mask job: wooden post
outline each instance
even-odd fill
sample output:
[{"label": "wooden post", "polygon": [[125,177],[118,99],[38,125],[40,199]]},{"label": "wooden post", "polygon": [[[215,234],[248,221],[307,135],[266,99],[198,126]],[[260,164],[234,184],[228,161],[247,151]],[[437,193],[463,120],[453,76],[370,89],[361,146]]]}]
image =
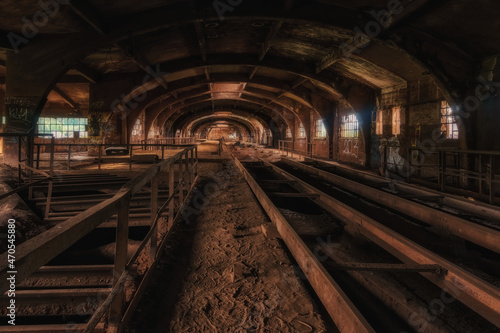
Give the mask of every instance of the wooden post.
[{"label": "wooden post", "polygon": [[494,156],[492,153],[490,156],[490,172],[489,176],[490,188],[489,203],[492,204],[494,203],[495,192],[494,179],[495,181],[494,174]]},{"label": "wooden post", "polygon": [[68,153],[67,162],[68,162],[67,166],[67,170],[70,170],[70,166],[71,154],[71,145],[68,145]]},{"label": "wooden post", "polygon": [[482,154],[479,154],[479,188],[479,193],[480,195],[483,194],[482,186],[483,180],[482,181],[483,177],[482,158]]},{"label": "wooden post", "polygon": [[441,164],[441,191],[444,192],[446,187],[446,152],[442,151],[439,152],[439,153]]},{"label": "wooden post", "polygon": [[186,189],[187,187],[188,191],[192,183],[191,174],[191,169],[189,165],[189,158],[188,151],[186,151],[185,154],[185,163],[186,181],[186,185],[187,183]]},{"label": "wooden post", "polygon": [[21,187],[22,183],[22,174],[21,170],[22,154],[22,136],[18,136],[18,187]]},{"label": "wooden post", "polygon": [[[128,202],[124,202],[120,206],[117,216],[116,243],[115,252],[113,278],[113,285],[115,285],[125,268],[127,261],[128,239],[129,207]],[[117,332],[119,328],[119,325],[122,314],[125,299],[123,289],[112,303],[110,308],[109,321],[109,325],[112,331]]]},{"label": "wooden post", "polygon": [[168,218],[168,229],[172,228],[173,224],[174,214],[174,210],[175,204],[173,196],[176,194],[174,193],[175,187],[175,168],[174,170],[175,163],[171,163],[168,167],[169,168],[168,172],[169,182],[168,188],[169,186],[169,198],[172,198],[169,204],[168,209],[169,213]]},{"label": "wooden post", "polygon": [[179,195],[179,205],[183,205],[182,204],[184,200],[184,186],[183,181],[184,183],[183,170],[183,165],[182,154],[179,161],[179,173],[178,177]]},{"label": "wooden post", "polygon": [[[195,156],[196,162],[198,162],[198,146],[195,146]],[[195,169],[195,174],[198,175],[198,163],[197,163]]]},{"label": "wooden post", "polygon": [[40,152],[41,146],[39,143],[37,146],[37,159],[36,168],[39,169],[40,167],[39,168],[40,160]]},{"label": "wooden post", "polygon": [[102,148],[100,144],[98,147],[98,170],[101,170],[101,166],[102,150],[101,152]]},{"label": "wooden post", "polygon": [[55,151],[54,142],[54,137],[52,137],[51,140],[50,164],[49,166],[50,170],[49,174],[51,178],[50,178],[48,187],[47,198],[46,206],[45,211],[45,218],[46,220],[49,216],[50,209],[51,203],[51,199],[53,190],[53,186],[54,166],[54,153],[55,155],[54,149]]},{"label": "wooden post", "polygon": [[412,163],[412,150],[410,147],[408,150],[408,158],[407,175],[406,180],[409,184],[411,181],[411,172],[413,164]]},{"label": "wooden post", "polygon": [[132,170],[132,165],[133,149],[133,145],[129,145],[129,151],[130,157],[129,166],[129,170]]},{"label": "wooden post", "polygon": [[164,160],[164,153],[165,147],[166,146],[162,145],[162,160]]},{"label": "wooden post", "polygon": [[194,148],[190,150],[190,165],[191,163],[190,172],[190,177],[191,185],[194,181],[194,177],[195,179],[194,173],[195,169],[194,168],[195,163],[194,154]]},{"label": "wooden post", "polygon": [[151,213],[151,228],[154,228],[154,230],[150,240],[149,266],[150,268],[154,262],[156,258],[157,247],[158,239],[158,227],[153,225],[155,221],[158,210],[158,188],[159,176],[157,173],[151,180],[151,201],[150,205]]}]

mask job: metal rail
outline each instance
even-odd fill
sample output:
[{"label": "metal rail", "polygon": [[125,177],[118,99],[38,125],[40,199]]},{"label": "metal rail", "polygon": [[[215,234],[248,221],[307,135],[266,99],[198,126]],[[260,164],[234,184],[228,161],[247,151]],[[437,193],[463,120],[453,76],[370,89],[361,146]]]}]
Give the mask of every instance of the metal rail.
[{"label": "metal rail", "polygon": [[[146,184],[151,183],[151,189],[158,189],[158,175],[168,168],[169,186],[169,197],[162,209],[169,208],[169,216],[174,216],[174,197],[177,193],[182,207],[185,198],[184,191],[189,191],[194,185],[197,175],[197,151],[194,145],[171,157],[149,168],[144,172],[126,184],[111,198],[59,224],[57,228],[53,228],[21,244],[17,248],[16,260],[17,280],[21,281],[51,260],[117,213],[115,258],[114,269],[114,285],[111,293],[112,299],[107,302],[105,314],[109,309],[110,315],[110,327],[114,330],[118,330],[123,313],[123,285],[130,275],[129,270],[133,264],[127,262],[127,255],[129,220],[129,204],[133,194],[140,192]],[[151,247],[156,248],[154,242],[158,234],[158,215],[163,212],[155,209],[151,213],[151,229],[132,259],[135,260],[147,244],[153,240]],[[0,294],[9,289],[7,278],[9,269],[7,263],[7,253],[0,254]],[[159,247],[155,252],[149,252],[149,274],[159,252],[163,248]],[[175,180],[174,164],[178,165],[177,181],[179,185],[174,189],[173,185]],[[157,201],[157,193],[152,193],[151,200]],[[152,206],[156,206],[156,201]]]},{"label": "metal rail", "polygon": [[[129,162],[129,169],[132,169],[132,165],[134,161],[134,156],[144,156],[141,154],[134,155],[134,149],[139,147],[139,150],[154,150],[151,148],[158,148],[161,152],[161,160],[165,160],[165,152],[168,148],[181,149],[192,147],[192,144],[122,144],[124,145],[116,144],[63,144],[38,142],[33,144],[37,149],[36,158],[33,154],[33,159],[36,163],[36,168],[40,169],[40,162],[50,162],[53,169],[54,165],[54,162],[65,162],[66,164],[65,170],[71,170],[71,163],[75,161],[80,162],[97,162],[99,171],[101,168],[101,164],[107,160],[117,160],[113,157],[106,158],[102,156],[105,149],[115,147],[125,147],[128,151],[128,158],[122,162]],[[73,148],[97,148],[97,155],[84,160],[80,159],[72,159],[70,155],[74,152]],[[41,147],[45,147],[47,146],[51,146],[51,160],[47,160],[41,159]],[[55,160],[54,155],[57,151],[56,147],[68,148],[60,153],[67,153],[67,158]]]},{"label": "metal rail", "polygon": [[311,175],[317,176],[323,180],[341,187],[366,198],[402,213],[411,216],[431,225],[433,225],[445,230],[461,238],[469,241],[500,254],[500,231],[476,224],[460,218],[427,206],[369,186],[348,179],[290,159],[282,158],[284,163],[299,169]]},{"label": "metal rail", "polygon": [[375,331],[340,287],[332,278],[331,276],[283,216],[265,193],[241,163],[226,147],[227,150],[234,160],[238,168],[242,173],[247,182],[266,212],[276,226],[282,238],[324,305],[330,315],[341,332],[375,332]]},{"label": "metal rail", "polygon": [[443,275],[422,272],[420,274],[439,287],[445,290],[464,304],[495,325],[500,327],[500,290],[465,270],[408,239],[396,232],[330,196],[281,169],[263,160],[264,165],[271,167],[286,179],[296,181],[294,188],[302,192],[319,195],[319,199],[313,200],[321,207],[345,223],[359,229],[360,233],[402,261],[407,264],[430,265],[438,265],[446,271]]},{"label": "metal rail", "polygon": [[404,192],[420,196],[429,196],[442,197],[438,200],[444,205],[479,216],[485,219],[500,221],[500,212],[499,207],[480,202],[468,200],[462,197],[427,188],[422,187],[404,182],[379,176],[369,172],[355,169],[333,162],[310,158],[306,158],[305,162],[315,163],[322,167],[338,170],[342,173],[371,182],[390,185],[396,190],[400,192]]}]

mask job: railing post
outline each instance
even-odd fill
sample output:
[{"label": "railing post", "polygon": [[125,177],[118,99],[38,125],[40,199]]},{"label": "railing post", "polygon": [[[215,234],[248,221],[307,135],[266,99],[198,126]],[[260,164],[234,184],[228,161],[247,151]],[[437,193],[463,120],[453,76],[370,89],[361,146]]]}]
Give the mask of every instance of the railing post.
[{"label": "railing post", "polygon": [[[129,207],[128,202],[123,202],[120,206],[117,215],[116,240],[114,263],[113,280],[113,286],[115,286],[124,270],[127,262],[129,220]],[[109,324],[112,332],[118,332],[120,322],[124,305],[125,297],[123,289],[116,297],[110,307]]]},{"label": "railing post", "polygon": [[132,170],[132,166],[133,150],[133,145],[130,144],[129,147],[130,160],[129,161],[129,170]]},{"label": "railing post", "polygon": [[195,157],[196,163],[195,170],[195,174],[198,175],[198,164],[199,166],[198,159],[198,147],[196,144],[195,149]]},{"label": "railing post", "polygon": [[67,164],[68,162],[67,166],[67,170],[70,170],[70,166],[71,154],[71,145],[68,145],[68,151]]},{"label": "railing post", "polygon": [[174,166],[175,168],[175,164],[173,161],[169,166],[168,174],[169,180],[169,198],[171,198],[168,208],[169,213],[168,218],[168,231],[173,225],[174,214],[174,210],[175,204],[174,199],[175,191],[174,193],[175,187],[175,171]]},{"label": "railing post", "polygon": [[447,162],[446,152],[444,151],[439,151],[440,155],[441,167],[441,191],[444,192],[446,187],[446,160]]},{"label": "railing post", "polygon": [[[192,183],[191,176],[191,172],[189,164],[189,155],[187,150],[185,153],[185,162],[186,180],[187,185],[186,187],[189,191],[189,187],[190,189]],[[221,148],[222,150],[222,147]]]},{"label": "railing post", "polygon": [[154,228],[150,241],[149,266],[151,267],[155,261],[156,257],[158,238],[158,226],[153,226],[154,222],[155,222],[158,211],[158,186],[159,176],[157,173],[151,180],[151,201],[150,205],[151,215],[151,228]]},{"label": "railing post", "polygon": [[408,158],[407,175],[406,180],[409,184],[411,181],[411,172],[413,164],[412,163],[412,158],[413,158],[412,154],[412,150],[410,147],[408,150]]},{"label": "railing post", "polygon": [[194,175],[195,169],[194,164],[195,166],[194,152],[194,148],[190,150],[190,166],[191,166],[190,171],[190,175],[191,185],[194,181]]},{"label": "railing post", "polygon": [[483,194],[482,186],[483,182],[483,176],[482,159],[482,154],[479,154],[479,185],[478,183],[479,189],[479,193],[480,195]]},{"label": "railing post", "polygon": [[184,200],[184,188],[183,179],[184,181],[183,172],[183,161],[182,159],[183,155],[180,156],[179,165],[178,185],[179,187],[179,205],[181,206]]},{"label": "railing post", "polygon": [[164,160],[164,156],[165,146],[164,145],[160,146],[162,147],[162,160]]},{"label": "railing post", "polygon": [[40,168],[39,164],[40,166],[40,152],[41,146],[39,143],[37,146],[37,159],[36,168],[38,169]]},{"label": "railing post", "polygon": [[101,163],[102,153],[101,149],[102,151],[102,147],[100,144],[98,147],[99,154],[98,152],[98,170],[101,170]]},{"label": "railing post", "polygon": [[44,218],[47,219],[49,216],[50,208],[51,204],[51,200],[53,188],[54,165],[54,159],[55,149],[54,145],[55,141],[54,137],[52,137],[51,140],[50,162],[49,168],[50,170],[50,174],[49,172],[50,177],[47,195],[47,199],[46,203],[45,214]]},{"label": "railing post", "polygon": [[494,156],[492,153],[490,156],[490,173],[489,177],[490,185],[490,189],[489,202],[490,204],[494,204],[495,191],[494,180],[495,182],[494,171]]}]

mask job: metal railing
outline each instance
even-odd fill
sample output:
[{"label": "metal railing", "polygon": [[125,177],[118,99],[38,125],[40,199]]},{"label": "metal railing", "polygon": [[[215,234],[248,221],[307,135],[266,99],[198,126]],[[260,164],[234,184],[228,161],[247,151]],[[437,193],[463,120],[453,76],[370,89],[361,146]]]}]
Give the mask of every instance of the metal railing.
[{"label": "metal railing", "polygon": [[[497,184],[500,184],[500,152],[496,151],[483,151],[452,149],[437,149],[432,152],[425,152],[418,148],[409,148],[409,166],[407,169],[407,182],[431,182],[443,192],[454,192],[465,195],[470,195],[487,201],[491,204],[500,201],[496,197],[496,190],[500,188]],[[430,160],[431,162],[424,162]]]},{"label": "metal railing", "polygon": [[[65,167],[59,170],[71,170],[71,164],[74,162],[82,163],[83,162],[88,162],[97,163],[99,171],[101,168],[101,163],[108,161],[103,155],[105,152],[106,148],[125,148],[129,159],[124,162],[129,162],[129,169],[132,169],[132,165],[134,161],[134,151],[152,150],[157,151],[161,151],[161,160],[165,160],[165,151],[169,149],[183,149],[193,145],[183,144],[185,145],[175,144],[168,144],[164,143],[160,144],[108,144],[74,144],[40,143],[34,143],[36,153],[34,153],[33,158],[36,169],[40,169],[41,162],[48,162],[51,160],[42,159],[42,147],[51,146],[51,159],[53,154],[52,152],[57,150],[57,147],[63,147],[67,149],[61,152],[66,154],[66,159],[61,159],[53,160],[52,165],[52,169],[56,165],[65,165]],[[73,148],[86,148],[87,151],[95,149],[97,153],[95,156],[91,156],[87,159],[77,158],[79,159],[72,158],[72,154],[79,152]],[[110,161],[114,161],[110,157]]]},{"label": "metal railing", "polygon": [[[293,158],[295,153],[301,160],[304,157],[311,157],[311,158],[315,155],[316,145],[315,143],[308,143],[296,141],[288,140],[278,140],[278,148],[280,155]],[[299,143],[306,146],[305,152],[300,149],[296,149],[296,147]]]},{"label": "metal railing", "polygon": [[[197,146],[192,146],[151,167],[126,184],[111,198],[59,224],[57,228],[52,228],[18,246],[16,258],[17,277],[20,282],[54,258],[117,213],[115,254],[113,288],[111,292],[89,321],[85,332],[92,332],[99,321],[109,312],[109,325],[117,328],[126,316],[130,316],[137,303],[136,298],[143,293],[145,288],[145,283],[150,277],[159,255],[166,245],[166,234],[160,241],[158,226],[162,213],[168,208],[168,231],[178,218],[184,206],[184,201],[192,189],[197,177],[198,165]],[[131,259],[127,261],[127,256],[130,200],[134,194],[142,190],[148,184],[150,184],[151,194],[151,223],[150,230]],[[123,289],[125,283],[131,275],[131,269],[137,258],[145,249],[147,244],[150,244],[148,268],[140,285],[126,311],[123,305],[125,297]],[[158,209],[158,194],[159,176],[164,170],[168,170],[168,181],[169,197]],[[8,269],[7,253],[0,254],[0,293],[4,293],[8,288]],[[176,194],[179,198],[179,206],[176,213],[174,201]],[[174,170],[177,164],[177,178]]]},{"label": "metal railing", "polygon": [[[0,137],[6,137],[17,138],[18,149],[18,161],[17,165],[18,171],[18,187],[4,194],[0,195],[0,200],[1,200],[14,194],[19,193],[27,189],[28,191],[28,199],[33,199],[33,187],[46,181],[48,181],[48,188],[46,206],[46,217],[47,219],[50,206],[53,186],[54,168],[54,136],[50,134],[11,133],[0,133]],[[48,173],[38,170],[34,166],[33,152],[34,146],[34,141],[35,137],[50,137],[50,151],[49,168]],[[33,178],[34,173],[38,173],[45,177],[34,181]],[[24,175],[27,175],[28,179],[27,183],[23,185],[23,169],[25,169]],[[25,144],[26,146],[24,159],[23,156],[23,138],[25,138]]]},{"label": "metal railing", "polygon": [[140,142],[141,144],[150,145],[186,145],[195,144],[196,141],[196,137],[170,137],[168,138],[153,138],[145,140],[141,140]]}]

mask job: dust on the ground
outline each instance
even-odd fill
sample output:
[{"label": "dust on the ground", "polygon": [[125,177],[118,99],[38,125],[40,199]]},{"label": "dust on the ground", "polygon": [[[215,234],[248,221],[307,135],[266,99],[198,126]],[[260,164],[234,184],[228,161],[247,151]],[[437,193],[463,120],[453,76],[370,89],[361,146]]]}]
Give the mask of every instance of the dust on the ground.
[{"label": "dust on the ground", "polygon": [[[232,162],[219,163],[203,163],[200,167],[200,181],[191,204],[189,223],[181,222],[176,231],[177,244],[171,245],[167,257],[160,262],[158,272],[138,311],[130,329],[134,332],[327,332],[314,301],[298,276],[294,266],[278,240],[265,238],[260,231],[260,226],[269,222],[248,186]],[[208,193],[208,200],[203,200],[202,192]],[[204,205],[199,214],[194,212]],[[222,190],[215,191],[217,183]]]}]

